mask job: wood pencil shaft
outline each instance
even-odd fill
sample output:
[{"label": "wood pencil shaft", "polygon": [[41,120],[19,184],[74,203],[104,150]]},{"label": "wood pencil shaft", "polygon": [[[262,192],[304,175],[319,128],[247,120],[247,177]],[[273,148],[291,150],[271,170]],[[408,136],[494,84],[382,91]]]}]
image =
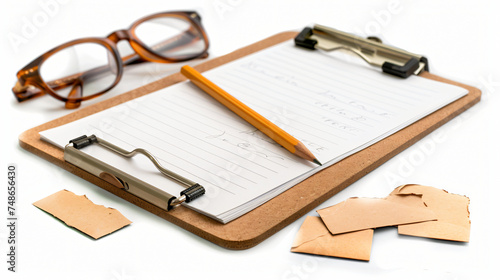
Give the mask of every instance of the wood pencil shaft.
[{"label": "wood pencil shaft", "polygon": [[203,76],[190,66],[186,65],[181,68],[181,73],[197,86],[216,100],[268,136],[289,151],[305,159],[318,163],[316,159],[308,149],[299,141],[291,135],[240,101],[236,98],[225,91]]}]

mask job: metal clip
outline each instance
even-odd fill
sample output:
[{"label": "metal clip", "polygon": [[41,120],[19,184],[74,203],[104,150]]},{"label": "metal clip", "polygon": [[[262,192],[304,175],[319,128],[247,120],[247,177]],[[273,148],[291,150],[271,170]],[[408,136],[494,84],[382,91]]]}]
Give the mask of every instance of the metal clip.
[{"label": "metal clip", "polygon": [[426,58],[420,55],[414,54],[401,49],[386,45],[377,37],[368,37],[367,39],[324,26],[320,25],[315,25],[312,29],[307,27],[303,29],[295,39],[295,45],[310,49],[320,49],[325,51],[346,50],[357,55],[371,65],[381,68],[383,72],[394,75],[399,77],[406,78],[413,74],[417,75],[424,71],[429,71],[428,62]]},{"label": "metal clip", "polygon": [[[64,150],[64,159],[68,162],[112,184],[117,187],[129,192],[163,209],[168,210],[176,207],[184,202],[188,203],[204,194],[205,190],[201,185],[169,170],[163,167],[151,153],[144,149],[138,148],[131,151],[127,151],[111,143],[99,138],[94,135],[88,136],[85,135],[69,141]],[[81,151],[81,149],[95,143],[126,158],[130,158],[138,154],[143,154],[149,159],[162,174],[187,188],[179,194],[178,198],[155,187],[97,159]]]}]

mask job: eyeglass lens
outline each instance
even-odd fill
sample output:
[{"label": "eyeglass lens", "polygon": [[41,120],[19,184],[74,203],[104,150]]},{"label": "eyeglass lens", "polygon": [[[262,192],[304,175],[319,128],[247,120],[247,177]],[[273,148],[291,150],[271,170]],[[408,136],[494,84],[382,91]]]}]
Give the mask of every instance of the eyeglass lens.
[{"label": "eyeglass lens", "polygon": [[152,51],[159,55],[167,58],[182,59],[191,58],[200,54],[206,48],[206,43],[203,39],[203,35],[198,30],[193,28],[191,23],[181,18],[173,17],[158,17],[140,23],[135,29],[135,34],[138,39]]},{"label": "eyeglass lens", "polygon": [[112,53],[102,45],[95,43],[81,43],[63,49],[49,57],[40,67],[40,76],[59,96],[71,99],[76,99],[95,94],[103,91],[107,89],[114,83],[117,78],[117,63]]}]

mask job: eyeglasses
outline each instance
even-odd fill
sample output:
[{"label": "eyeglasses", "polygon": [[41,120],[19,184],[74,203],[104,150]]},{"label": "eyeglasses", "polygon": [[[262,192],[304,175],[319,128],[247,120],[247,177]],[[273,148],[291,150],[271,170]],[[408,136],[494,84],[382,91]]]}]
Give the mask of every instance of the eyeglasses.
[{"label": "eyeglasses", "polygon": [[[17,73],[18,80],[12,90],[19,102],[38,97],[47,93],[57,99],[65,102],[65,107],[69,109],[78,108],[83,101],[98,97],[117,85],[121,78],[124,66],[146,62],[170,63],[184,61],[196,58],[204,58],[208,56],[209,41],[201,23],[201,17],[195,12],[165,12],[151,15],[138,20],[127,30],[119,30],[112,33],[105,38],[86,38],[74,40],[54,48],[32,61]],[[117,47],[117,43],[122,40],[127,40],[136,54],[120,57]]]}]

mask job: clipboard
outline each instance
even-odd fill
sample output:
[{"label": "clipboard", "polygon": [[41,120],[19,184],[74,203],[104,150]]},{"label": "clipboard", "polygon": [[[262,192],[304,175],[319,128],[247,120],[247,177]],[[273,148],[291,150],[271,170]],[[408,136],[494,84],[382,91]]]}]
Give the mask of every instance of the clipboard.
[{"label": "clipboard", "polygon": [[[63,150],[41,140],[39,132],[68,123],[185,80],[184,76],[178,73],[85,108],[28,130],[20,135],[19,142],[21,147],[78,176],[196,235],[225,248],[239,250],[251,248],[309,212],[326,200],[356,181],[442,125],[480,101],[481,93],[479,89],[440,77],[424,71],[419,76],[459,86],[469,90],[467,95],[416,122],[392,135],[314,175],[246,214],[227,224],[222,224],[208,217],[182,206],[170,211],[166,211],[131,194],[124,190],[65,161]],[[231,61],[296,37],[298,32],[283,32],[230,53],[203,63],[195,67],[200,73],[222,65]]]}]

